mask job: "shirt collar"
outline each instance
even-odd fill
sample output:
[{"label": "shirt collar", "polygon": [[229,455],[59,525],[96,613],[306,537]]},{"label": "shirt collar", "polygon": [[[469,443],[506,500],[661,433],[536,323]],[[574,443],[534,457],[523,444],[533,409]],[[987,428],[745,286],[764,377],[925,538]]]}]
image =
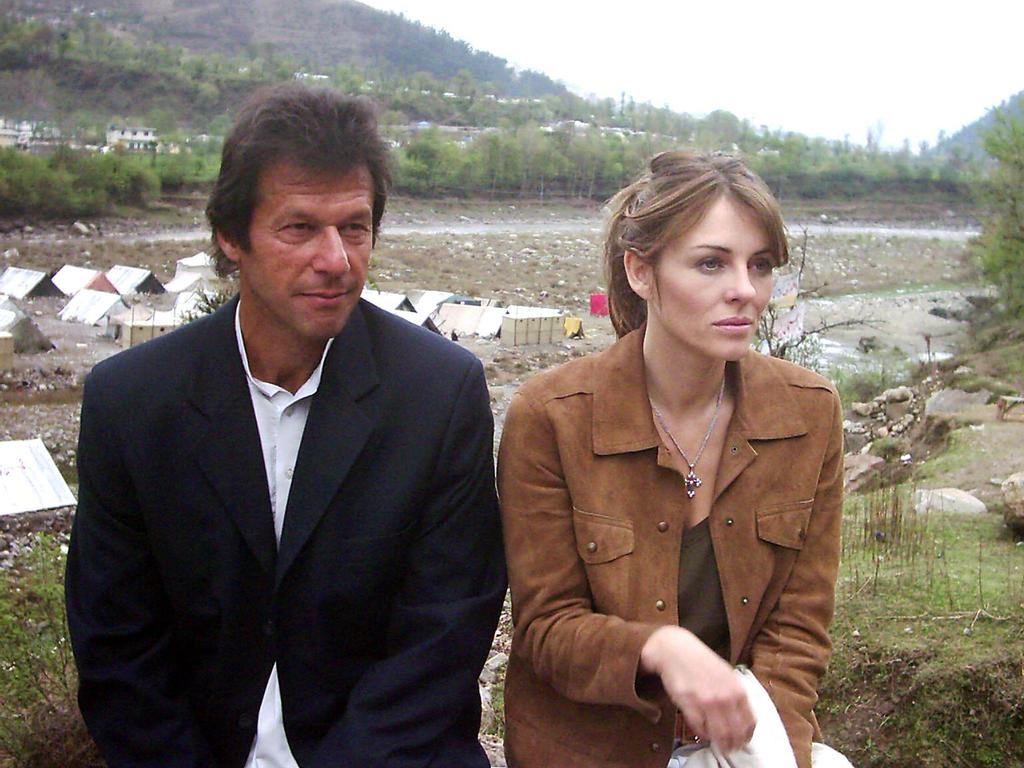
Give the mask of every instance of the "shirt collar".
[{"label": "shirt collar", "polygon": [[241,300],[238,301],[235,313],[235,333],[239,352],[246,377],[250,385],[269,399],[280,393],[286,393],[296,401],[313,395],[317,392],[322,375],[324,362],[335,338],[328,339],[319,363],[306,381],[296,392],[293,396],[285,389],[275,384],[263,381],[253,376],[249,365],[240,323],[240,312]]}]

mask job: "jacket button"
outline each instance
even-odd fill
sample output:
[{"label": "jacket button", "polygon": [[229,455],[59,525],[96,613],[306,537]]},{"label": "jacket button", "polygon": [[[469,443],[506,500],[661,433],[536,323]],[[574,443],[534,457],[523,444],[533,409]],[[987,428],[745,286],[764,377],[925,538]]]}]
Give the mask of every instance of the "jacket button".
[{"label": "jacket button", "polygon": [[734,523],[734,519],[732,518],[727,518],[725,522],[727,526],[732,526]]},{"label": "jacket button", "polygon": [[237,722],[240,729],[247,729],[252,728],[254,724],[253,716],[247,713],[242,713],[239,717]]},{"label": "jacket button", "polygon": [[734,445],[730,447],[730,453],[735,456],[738,452],[738,446]]},{"label": "jacket button", "polygon": [[658,611],[664,611],[666,608],[666,603],[660,599],[656,601],[655,606]]},{"label": "jacket button", "polygon": [[652,742],[650,746],[650,749],[652,753],[657,753],[660,749],[660,744],[657,742]]},{"label": "jacket button", "polygon": [[740,601],[742,605],[747,605],[749,602],[749,598],[745,596],[743,596]]},{"label": "jacket button", "polygon": [[598,547],[597,542],[592,541],[587,544],[586,548],[588,552],[593,553],[597,551]]},{"label": "jacket button", "polygon": [[669,523],[665,521],[660,521],[657,525],[658,531],[663,533],[668,531],[669,527]]}]

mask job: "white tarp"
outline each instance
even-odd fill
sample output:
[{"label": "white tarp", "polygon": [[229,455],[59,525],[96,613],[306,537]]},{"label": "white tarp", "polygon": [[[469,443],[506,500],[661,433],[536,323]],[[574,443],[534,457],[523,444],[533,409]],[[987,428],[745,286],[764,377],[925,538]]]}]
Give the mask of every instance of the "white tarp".
[{"label": "white tarp", "polygon": [[119,294],[83,289],[74,295],[58,315],[61,320],[67,322],[78,322],[90,325],[99,325],[104,318],[113,316],[130,309],[121,298]]},{"label": "white tarp", "polygon": [[106,276],[121,295],[136,293],[162,293],[164,288],[155,277],[150,270],[139,267],[132,267],[124,265],[115,265],[106,272]]},{"label": "white tarp", "polygon": [[773,289],[770,301],[771,305],[780,309],[787,309],[793,307],[798,299],[800,274],[796,271],[778,275],[774,279]]},{"label": "white tarp", "polygon": [[0,442],[0,515],[34,511],[77,504],[75,499],[40,438],[31,440]]},{"label": "white tarp", "polygon": [[[58,295],[58,291],[44,272],[15,267],[8,267],[0,277],[0,294],[4,294],[16,299],[23,299],[32,295]],[[40,286],[45,280],[49,285]]]},{"label": "white tarp", "polygon": [[457,336],[474,335],[484,338],[492,338],[500,332],[502,320],[506,309],[502,307],[466,304],[442,303],[438,308],[434,317],[434,321],[440,333],[447,336],[454,332]]}]

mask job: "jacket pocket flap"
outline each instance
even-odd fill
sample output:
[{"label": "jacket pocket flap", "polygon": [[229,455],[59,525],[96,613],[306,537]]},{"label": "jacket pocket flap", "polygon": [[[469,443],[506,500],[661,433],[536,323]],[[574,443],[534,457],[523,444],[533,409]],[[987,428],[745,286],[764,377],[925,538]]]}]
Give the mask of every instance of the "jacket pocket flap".
[{"label": "jacket pocket flap", "polygon": [[578,553],[581,559],[588,564],[596,564],[609,562],[632,552],[634,548],[634,534],[632,522],[587,512],[574,508],[573,513],[573,521]]},{"label": "jacket pocket flap", "polygon": [[814,501],[813,498],[762,507],[756,511],[757,531],[758,537],[767,542],[794,549],[802,549]]}]

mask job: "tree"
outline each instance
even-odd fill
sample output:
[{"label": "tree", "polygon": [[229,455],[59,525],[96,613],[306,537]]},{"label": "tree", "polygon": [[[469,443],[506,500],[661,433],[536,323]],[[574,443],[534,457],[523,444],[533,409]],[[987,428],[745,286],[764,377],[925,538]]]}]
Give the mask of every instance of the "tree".
[{"label": "tree", "polygon": [[1024,113],[1013,114],[1005,109],[997,111],[995,123],[984,137],[984,149],[996,164],[983,191],[991,212],[984,224],[983,233],[978,247],[983,273],[997,285],[1007,312],[1014,318],[1024,318]]}]

